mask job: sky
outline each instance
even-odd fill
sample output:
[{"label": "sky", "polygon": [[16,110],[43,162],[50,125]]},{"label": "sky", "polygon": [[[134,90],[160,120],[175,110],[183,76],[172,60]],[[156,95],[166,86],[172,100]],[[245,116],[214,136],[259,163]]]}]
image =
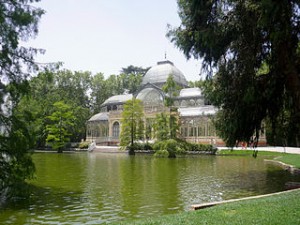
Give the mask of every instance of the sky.
[{"label": "sky", "polygon": [[165,59],[165,55],[168,60],[172,61],[177,68],[183,72],[187,80],[192,81],[199,80],[201,69],[201,62],[193,59],[187,60],[181,51],[166,37],[167,29],[167,24],[176,27],[180,25],[180,20],[178,14],[177,0],[62,0],[42,0],[36,5],[46,11],[39,24],[39,32],[36,38],[27,43],[32,47],[44,49],[46,50],[45,54],[36,56],[36,61],[40,63],[63,62],[64,64],[63,68],[69,69],[73,71],[90,71],[94,74],[99,72],[103,73],[106,77],[113,74],[119,74],[121,69],[130,65],[138,66],[145,68],[156,65],[157,62]]}]

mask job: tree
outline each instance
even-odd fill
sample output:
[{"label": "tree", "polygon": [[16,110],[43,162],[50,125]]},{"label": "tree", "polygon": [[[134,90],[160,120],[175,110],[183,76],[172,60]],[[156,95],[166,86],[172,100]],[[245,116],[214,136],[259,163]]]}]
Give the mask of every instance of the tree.
[{"label": "tree", "polygon": [[155,137],[156,137],[158,141],[168,140],[170,137],[170,129],[169,117],[165,114],[167,113],[161,113],[156,115],[155,132]]},{"label": "tree", "polygon": [[211,78],[213,71],[217,71],[211,82],[211,103],[221,108],[216,120],[216,127],[227,145],[233,146],[238,141],[248,141],[254,132],[258,138],[261,128],[262,121],[268,119],[272,125],[273,135],[284,110],[289,110],[288,125],[290,131],[290,145],[300,146],[300,79],[299,72],[300,66],[299,47],[300,13],[299,9],[300,5],[299,1],[275,1],[268,0],[256,1],[252,0],[248,1],[226,1],[180,0],[178,1],[181,26],[169,30],[168,35],[172,42],[181,49],[187,58],[193,57],[197,59],[203,58],[203,66],[208,72],[208,77]]},{"label": "tree", "polygon": [[56,96],[55,101],[63,101],[67,104],[70,105],[75,118],[70,137],[73,142],[79,142],[85,138],[86,133],[85,124],[87,120],[91,115],[90,108],[90,102],[89,93],[91,86],[91,72],[72,72],[68,70],[61,70],[54,73],[54,81],[55,89],[53,95]]},{"label": "tree", "polygon": [[131,65],[125,68],[122,68],[121,73],[119,76],[120,79],[122,84],[122,88],[125,90],[129,91],[129,93],[135,93],[138,89],[139,88],[142,81],[142,78],[150,68],[151,67],[145,68],[139,67]]},{"label": "tree", "polygon": [[70,140],[69,136],[71,136],[70,130],[74,125],[74,116],[70,106],[66,104],[62,101],[60,101],[53,104],[54,110],[54,112],[47,118],[52,122],[47,126],[46,131],[47,129],[48,133],[46,141],[51,144],[53,149],[57,149],[58,153],[62,153],[65,146],[67,142],[71,141]]},{"label": "tree", "polygon": [[139,88],[142,81],[142,74],[133,74],[135,73],[127,74],[123,73],[119,75],[118,78],[120,81],[122,90],[124,90],[123,92],[135,93],[138,89]]},{"label": "tree", "polygon": [[119,76],[114,75],[110,75],[105,81],[105,83],[108,93],[107,91],[108,96],[119,95],[124,93],[124,91],[121,80],[119,77]]},{"label": "tree", "polygon": [[143,109],[143,105],[141,101],[141,100],[133,98],[132,100],[127,101],[124,105],[124,109],[122,113],[121,126],[121,132],[120,137],[121,135],[120,145],[123,146],[133,146],[134,142],[137,140],[141,140],[144,136],[144,128],[143,115],[144,117]]},{"label": "tree", "polygon": [[71,106],[74,117],[74,126],[72,126],[72,130],[68,130],[71,134],[70,138],[72,142],[79,142],[85,138],[86,130],[86,120],[91,116],[90,107],[90,100],[88,95],[91,85],[91,76],[89,72],[73,72],[66,70],[51,71],[47,69],[36,76],[29,81],[30,90],[28,95],[22,98],[16,109],[20,115],[30,113],[32,121],[28,121],[28,123],[34,123],[32,130],[35,137],[35,147],[40,148],[44,148],[46,144],[47,133],[46,126],[50,123],[48,118],[53,112],[53,105],[55,102],[62,101]]},{"label": "tree", "polygon": [[98,73],[92,77],[91,80],[91,109],[94,115],[95,114],[99,112],[100,112],[101,104],[109,97],[108,94],[107,85],[103,74],[102,73]]},{"label": "tree", "polygon": [[34,62],[34,55],[42,50],[32,48],[20,47],[20,41],[25,41],[37,34],[38,30],[37,26],[40,18],[44,12],[40,9],[32,6],[29,4],[40,0],[29,0],[20,1],[4,0],[0,2],[0,172],[0,193],[5,194],[8,189],[13,186],[18,187],[26,178],[30,178],[33,174],[34,168],[31,158],[28,154],[31,144],[31,136],[24,122],[16,115],[14,115],[14,109],[18,104],[20,97],[28,91],[28,84],[25,80],[29,76],[30,72],[36,69],[36,65]]},{"label": "tree", "polygon": [[22,194],[22,190],[20,190],[23,186],[24,180],[32,178],[35,170],[34,164],[33,164],[29,150],[33,147],[34,140],[27,121],[22,120],[26,116],[19,117],[20,115],[13,113],[5,122],[1,124],[0,145],[0,190],[1,196],[7,195],[9,198],[12,195],[17,195]]},{"label": "tree", "polygon": [[201,89],[203,89],[205,82],[205,80],[199,79],[201,80],[193,81],[189,81],[188,84],[189,82],[189,87],[197,87]]},{"label": "tree", "polygon": [[34,148],[41,148],[45,147],[47,134],[46,130],[46,126],[48,121],[47,116],[50,115],[53,107],[53,103],[56,101],[59,96],[55,96],[54,74],[52,71],[46,70],[40,73],[29,81],[29,92],[26,96],[22,97],[16,109],[19,115],[30,115],[32,116],[23,118],[27,124],[33,124],[32,134],[35,140]]},{"label": "tree", "polygon": [[172,75],[169,75],[169,76],[166,82],[162,88],[162,89],[165,93],[165,97],[164,102],[165,106],[169,107],[169,119],[168,117],[169,123],[169,133],[170,131],[169,137],[173,139],[176,138],[177,131],[179,127],[177,122],[177,110],[174,106],[174,98],[178,96],[180,88],[176,83],[174,80]]},{"label": "tree", "polygon": [[128,74],[140,75],[144,76],[146,73],[150,68],[151,67],[145,68],[139,67],[131,65],[125,68],[122,68],[121,73]]}]

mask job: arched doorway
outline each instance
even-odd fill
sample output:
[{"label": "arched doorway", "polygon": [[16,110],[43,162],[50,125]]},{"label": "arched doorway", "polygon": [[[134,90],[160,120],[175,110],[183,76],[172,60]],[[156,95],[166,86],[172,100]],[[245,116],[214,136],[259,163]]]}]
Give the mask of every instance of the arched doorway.
[{"label": "arched doorway", "polygon": [[120,130],[120,125],[118,121],[115,121],[113,124],[112,130],[112,134],[113,138],[119,138]]}]

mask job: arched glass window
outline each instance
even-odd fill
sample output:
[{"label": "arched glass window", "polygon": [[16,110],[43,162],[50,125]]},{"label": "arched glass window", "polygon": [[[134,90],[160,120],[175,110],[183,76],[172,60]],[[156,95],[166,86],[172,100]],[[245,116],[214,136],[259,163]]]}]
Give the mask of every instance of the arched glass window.
[{"label": "arched glass window", "polygon": [[195,106],[195,100],[191,99],[189,102],[190,107],[191,106]]},{"label": "arched glass window", "polygon": [[153,88],[145,88],[137,95],[137,99],[139,99],[143,101],[144,105],[162,105],[163,103],[163,97],[161,93],[157,90]]},{"label": "arched glass window", "polygon": [[186,100],[182,100],[181,103],[181,107],[187,107],[187,103]]},{"label": "arched glass window", "polygon": [[119,136],[119,127],[120,129],[119,121],[118,123],[117,121],[113,123],[113,137],[118,138]]},{"label": "arched glass window", "polygon": [[108,122],[106,121],[102,121],[99,126],[100,132],[100,137],[107,137],[108,135]]},{"label": "arched glass window", "polygon": [[197,99],[196,104],[198,106],[203,106],[204,104],[204,100],[202,99]]},{"label": "arched glass window", "polygon": [[188,128],[186,127],[182,127],[181,130],[181,134],[183,137],[187,137],[188,135]]}]

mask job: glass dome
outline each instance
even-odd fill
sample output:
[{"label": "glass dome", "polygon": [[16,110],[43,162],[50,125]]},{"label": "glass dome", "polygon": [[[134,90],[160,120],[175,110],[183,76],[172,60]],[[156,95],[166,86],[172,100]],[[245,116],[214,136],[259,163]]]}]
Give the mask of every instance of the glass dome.
[{"label": "glass dome", "polygon": [[148,71],[143,78],[142,82],[142,86],[148,83],[154,84],[160,87],[166,82],[169,75],[172,75],[175,82],[179,85],[183,87],[188,87],[188,83],[185,77],[181,71],[175,67],[173,63],[167,60],[168,61],[163,61],[159,62],[154,66],[150,69]]},{"label": "glass dome", "polygon": [[146,88],[139,92],[136,98],[140,100],[145,104],[143,105],[156,105],[163,104],[163,97],[162,95],[157,89],[153,88]]}]

